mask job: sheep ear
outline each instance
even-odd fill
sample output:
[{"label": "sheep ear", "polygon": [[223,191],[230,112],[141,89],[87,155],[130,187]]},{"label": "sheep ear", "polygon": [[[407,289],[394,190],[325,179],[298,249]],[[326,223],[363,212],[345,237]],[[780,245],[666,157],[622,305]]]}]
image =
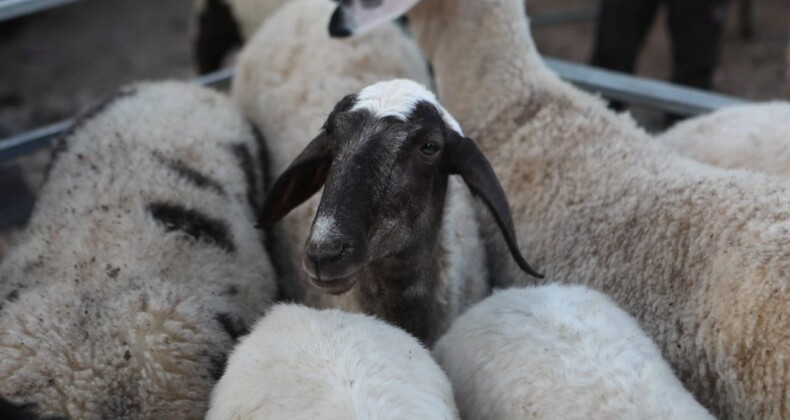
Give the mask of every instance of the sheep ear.
[{"label": "sheep ear", "polygon": [[308,199],[321,189],[327,178],[332,161],[333,141],[324,131],[311,141],[308,145],[275,182],[264,203],[258,222],[259,227],[268,227],[280,220],[293,209]]},{"label": "sheep ear", "polygon": [[523,271],[537,278],[543,278],[543,276],[531,267],[520,253],[506,195],[491,165],[473,141],[452,130],[446,148],[445,156],[448,173],[460,175],[475,197],[482,199],[496,221],[503,235],[507,245],[515,261]]},{"label": "sheep ear", "polygon": [[341,0],[330,20],[329,32],[332,37],[346,37],[361,34],[368,31],[385,22],[394,20],[404,14],[420,1],[418,0]]}]

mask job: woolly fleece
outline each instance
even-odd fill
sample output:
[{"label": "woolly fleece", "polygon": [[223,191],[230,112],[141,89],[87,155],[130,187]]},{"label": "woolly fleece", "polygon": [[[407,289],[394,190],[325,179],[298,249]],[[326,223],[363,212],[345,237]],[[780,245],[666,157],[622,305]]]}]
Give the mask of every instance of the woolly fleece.
[{"label": "woolly fleece", "polygon": [[463,418],[480,420],[561,419],[713,419],[676,378],[657,347],[640,328],[636,321],[604,295],[582,286],[563,286],[554,284],[535,288],[503,290],[474,306],[458,318],[446,335],[436,344],[433,354],[453,382],[456,401]]},{"label": "woolly fleece", "polygon": [[[790,190],[785,182],[760,175],[714,168],[683,158],[653,139],[625,115],[616,115],[600,100],[560,80],[543,64],[530,35],[522,0],[433,0],[420,2],[408,15],[412,31],[434,69],[440,100],[488,156],[510,200],[517,233],[524,254],[548,279],[567,279],[605,292],[639,321],[644,330],[656,342],[683,382],[713,414],[725,418],[790,418],[790,260]],[[503,285],[531,285],[539,282],[523,274],[511,260],[494,222],[480,211],[492,275]]]},{"label": "woolly fleece", "polygon": [[[38,201],[23,243],[11,252],[0,268],[0,296],[5,297],[0,316],[0,394],[16,402],[36,402],[43,412],[77,418],[201,418],[207,408],[210,389],[223,371],[225,356],[236,339],[271,303],[275,290],[274,276],[258,232],[253,228],[254,212],[250,197],[260,202],[262,182],[252,186],[247,179],[262,179],[258,143],[251,128],[228,99],[212,91],[184,83],[168,82],[136,84],[79,121],[64,138]],[[158,220],[151,203],[166,203],[202,214],[213,226],[184,219]],[[241,149],[254,160],[253,175],[244,173],[239,157]],[[203,174],[202,179],[185,167]]]},{"label": "woolly fleece", "polygon": [[231,355],[226,372],[214,390],[208,420],[233,419],[382,419],[458,419],[450,382],[426,349],[407,333],[370,316],[346,313],[338,310],[317,310],[298,305],[277,305],[257,323],[250,334],[242,339]]},{"label": "woolly fleece", "polygon": [[724,109],[702,116],[683,121],[657,138],[684,155],[715,166],[732,169],[745,169],[775,175],[790,176],[790,103],[784,102],[767,103],[738,106]]}]

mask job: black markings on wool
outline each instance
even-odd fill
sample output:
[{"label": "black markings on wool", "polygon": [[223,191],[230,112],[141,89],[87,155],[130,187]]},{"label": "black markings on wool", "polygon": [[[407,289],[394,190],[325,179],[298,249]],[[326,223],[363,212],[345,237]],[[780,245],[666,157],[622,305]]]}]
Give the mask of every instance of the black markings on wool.
[{"label": "black markings on wool", "polygon": [[247,327],[242,320],[227,313],[217,313],[215,318],[225,332],[235,341],[241,336],[246,334],[249,332]]},{"label": "black markings on wool", "polygon": [[211,356],[210,360],[210,364],[209,373],[214,381],[218,381],[223,375],[225,371],[227,364],[227,354],[221,354],[223,355]]},{"label": "black markings on wool", "polygon": [[153,155],[159,162],[185,180],[199,188],[213,191],[219,195],[226,196],[226,192],[221,183],[207,175],[191,167],[181,160],[167,157],[158,151],[154,151]]},{"label": "black markings on wool", "polygon": [[171,231],[180,231],[196,240],[215,245],[230,253],[235,252],[236,248],[233,242],[228,226],[224,221],[212,218],[203,214],[196,210],[186,208],[180,205],[176,204],[161,202],[155,202],[148,205],[148,210],[154,219],[163,224],[166,230]]},{"label": "black markings on wool", "polygon": [[239,166],[244,174],[247,186],[247,199],[250,205],[256,214],[258,213],[261,206],[258,187],[258,180],[256,175],[255,164],[251,154],[246,144],[239,143],[231,145],[231,151],[237,161]]},{"label": "black markings on wool", "polygon": [[37,404],[31,403],[24,403],[16,404],[0,396],[0,419],[7,420],[65,420],[67,417],[46,417],[40,416],[37,412]]}]

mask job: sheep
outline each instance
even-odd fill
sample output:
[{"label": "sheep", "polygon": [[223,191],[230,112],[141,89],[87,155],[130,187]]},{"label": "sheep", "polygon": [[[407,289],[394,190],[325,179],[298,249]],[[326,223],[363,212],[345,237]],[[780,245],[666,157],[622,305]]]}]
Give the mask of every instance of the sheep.
[{"label": "sheep", "polygon": [[538,276],[519,253],[506,198],[490,165],[471,140],[464,137],[460,126],[427,88],[411,80],[397,79],[371,85],[341,100],[324,123],[324,128],[276,181],[264,205],[259,222],[264,226],[271,225],[324,186],[323,193],[304,250],[304,267],[313,286],[328,296],[341,295],[340,305],[374,314],[403,328],[425,342],[431,344],[468,305],[481,299],[489,293],[483,248],[471,195],[454,175],[459,176],[495,217],[515,259],[524,271]]},{"label": "sheep", "polygon": [[675,376],[654,342],[649,339],[633,319],[604,295],[585,287],[550,284],[533,288],[501,290],[463,313],[434,347],[433,355],[451,379],[461,418],[511,420],[528,418],[539,419],[714,419],[711,415],[696,401]]},{"label": "sheep", "polygon": [[229,359],[226,371],[212,392],[208,420],[239,419],[458,419],[457,413],[449,380],[424,347],[415,339],[400,329],[367,315],[347,313],[336,309],[316,310],[301,305],[279,304],[272,308],[235,347]]},{"label": "sheep", "polygon": [[252,128],[228,98],[203,88],[179,82],[138,83],[82,117],[61,139],[22,243],[11,251],[0,268],[0,298],[0,394],[17,404],[37,403],[42,413],[78,418],[201,418],[207,410],[211,386],[221,375],[226,354],[236,340],[271,303],[276,285],[262,239],[252,225],[263,197],[261,155],[264,151]]},{"label": "sheep", "polygon": [[250,39],[263,21],[287,0],[194,0],[194,7],[194,55],[198,69],[201,74],[217,70],[221,67],[224,58],[232,48],[242,45],[245,40]]},{"label": "sheep", "polygon": [[[787,246],[790,229],[790,192],[785,181],[758,174],[714,168],[679,156],[638,127],[630,116],[609,111],[604,102],[564,82],[545,66],[532,41],[522,0],[385,0],[361,4],[359,0],[341,2],[329,23],[331,33],[347,36],[376,26],[373,20],[408,11],[410,28],[433,67],[439,99],[489,159],[510,200],[517,235],[533,262],[551,279],[586,285],[605,292],[632,315],[659,347],[686,386],[713,415],[728,418],[790,418],[790,370],[785,363],[790,357],[790,334],[786,329],[790,313],[790,250]],[[511,262],[495,223],[479,212],[486,242],[490,273],[500,286],[542,284],[526,276]]]},{"label": "sheep", "polygon": [[773,175],[790,176],[790,102],[775,102],[737,106],[722,109],[709,114],[687,120],[678,124],[659,136],[658,139],[684,155],[715,166],[733,169],[749,169]]},{"label": "sheep", "polygon": [[[278,177],[317,134],[327,114],[342,97],[379,81],[400,78],[410,79],[425,85],[430,85],[428,68],[414,41],[394,24],[388,24],[360,39],[338,41],[330,38],[323,27],[315,27],[314,22],[328,19],[335,4],[328,0],[293,0],[284,5],[264,23],[240,54],[236,74],[231,87],[231,95],[245,115],[261,129],[269,147],[272,176]],[[334,296],[312,286],[309,277],[302,266],[302,255],[318,205],[320,196],[316,196],[294,210],[273,228],[277,243],[272,256],[281,276],[280,290],[285,298],[319,308],[339,307],[349,311],[361,311],[357,303],[342,296]],[[467,262],[468,271],[476,272],[476,268],[485,265],[483,252],[471,249],[458,260]],[[455,234],[461,238],[479,234],[474,215],[469,215],[469,222],[460,223]],[[272,44],[271,39],[282,40]],[[458,214],[459,220],[466,216]]]}]

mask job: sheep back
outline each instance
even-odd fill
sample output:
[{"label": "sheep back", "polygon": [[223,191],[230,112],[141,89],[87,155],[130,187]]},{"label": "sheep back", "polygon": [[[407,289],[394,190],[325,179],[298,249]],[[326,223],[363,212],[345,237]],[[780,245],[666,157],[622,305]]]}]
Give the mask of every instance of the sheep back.
[{"label": "sheep back", "polygon": [[207,419],[412,419],[458,419],[449,381],[428,352],[417,340],[400,329],[366,315],[346,313],[338,310],[317,310],[298,305],[277,305],[255,325],[251,333],[242,339],[231,355],[226,372],[214,390]]},{"label": "sheep back", "polygon": [[656,346],[632,318],[601,293],[579,286],[562,286],[553,284],[534,288],[502,290],[471,308],[458,319],[436,345],[433,354],[450,377],[462,417],[472,419],[517,419],[530,418],[599,419],[622,418],[679,419],[712,419],[705,409],[699,405],[676,377]]}]

